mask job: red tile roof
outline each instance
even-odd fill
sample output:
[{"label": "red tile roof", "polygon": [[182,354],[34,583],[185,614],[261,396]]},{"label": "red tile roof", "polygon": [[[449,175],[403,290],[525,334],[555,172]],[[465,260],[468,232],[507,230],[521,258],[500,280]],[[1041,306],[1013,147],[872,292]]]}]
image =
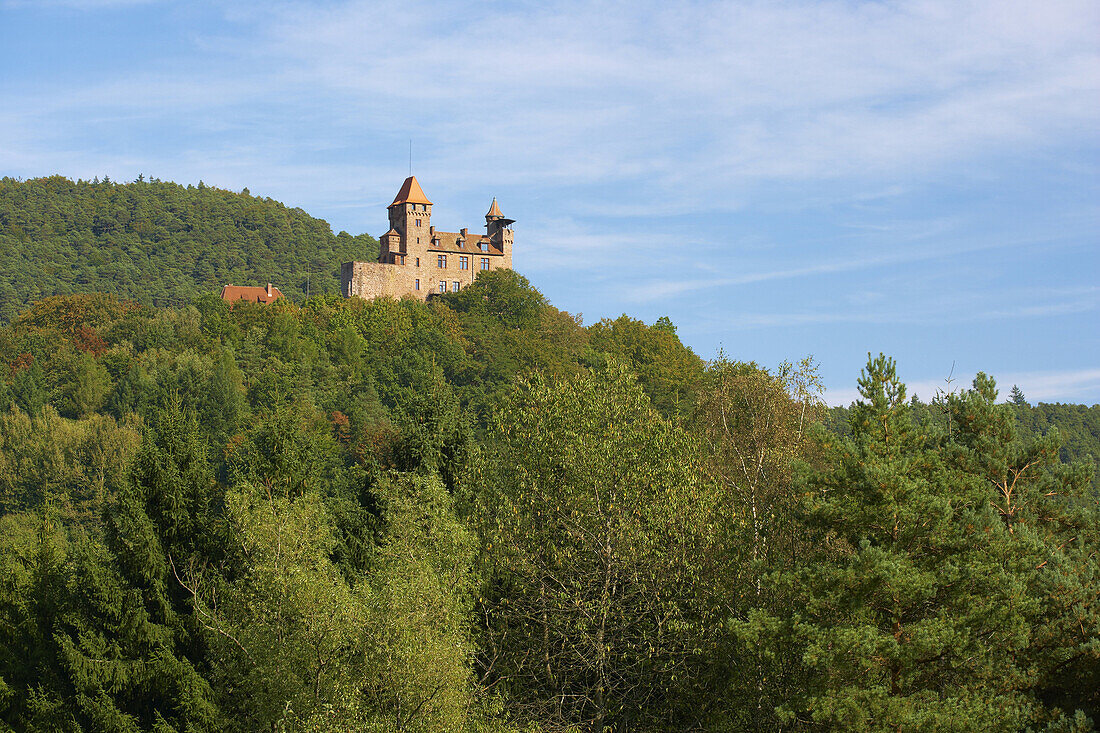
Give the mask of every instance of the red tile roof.
[{"label": "red tile roof", "polygon": [[405,203],[431,204],[432,202],[428,200],[422,189],[414,176],[410,176],[404,182],[396,197],[390,206]]},{"label": "red tile roof", "polygon": [[267,287],[235,286],[231,284],[224,286],[221,295],[224,301],[234,302],[242,300],[251,302],[270,303],[284,296],[280,290],[269,283]]},{"label": "red tile roof", "polygon": [[[501,250],[485,235],[469,234],[464,236],[460,233],[446,232],[435,230],[428,248],[432,252],[444,251],[465,254],[502,254]],[[482,252],[479,247],[483,241],[489,245],[488,252]],[[460,248],[457,244],[460,239],[464,241],[465,246]]]}]

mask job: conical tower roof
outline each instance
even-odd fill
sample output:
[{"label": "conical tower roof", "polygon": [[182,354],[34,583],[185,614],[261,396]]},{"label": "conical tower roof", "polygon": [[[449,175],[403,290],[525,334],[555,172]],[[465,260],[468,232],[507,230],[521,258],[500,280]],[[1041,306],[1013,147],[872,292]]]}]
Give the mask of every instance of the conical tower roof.
[{"label": "conical tower roof", "polygon": [[503,215],[495,197],[494,196],[491,207],[487,214],[486,213],[486,218],[503,218]]},{"label": "conical tower roof", "polygon": [[415,176],[409,176],[404,182],[396,197],[390,206],[406,203],[428,204],[432,203],[425,195]]}]

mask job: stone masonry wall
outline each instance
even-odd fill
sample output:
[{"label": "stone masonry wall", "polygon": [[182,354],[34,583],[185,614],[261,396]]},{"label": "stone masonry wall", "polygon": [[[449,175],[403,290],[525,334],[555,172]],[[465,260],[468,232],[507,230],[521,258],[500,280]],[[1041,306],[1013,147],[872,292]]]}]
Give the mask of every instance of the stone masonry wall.
[{"label": "stone masonry wall", "polygon": [[[422,258],[409,257],[404,265],[373,262],[346,262],[341,266],[341,293],[346,297],[360,297],[364,298],[387,297],[400,298],[408,294],[425,301],[429,295],[440,293],[439,283],[444,281],[447,292],[453,292],[455,281],[462,288],[472,283],[481,271],[481,258],[486,255],[475,251],[468,255],[468,269],[460,269],[460,255],[446,252],[446,268],[439,268],[439,253],[433,252]],[[490,269],[498,269],[504,265],[504,259],[501,255],[488,256]]]}]

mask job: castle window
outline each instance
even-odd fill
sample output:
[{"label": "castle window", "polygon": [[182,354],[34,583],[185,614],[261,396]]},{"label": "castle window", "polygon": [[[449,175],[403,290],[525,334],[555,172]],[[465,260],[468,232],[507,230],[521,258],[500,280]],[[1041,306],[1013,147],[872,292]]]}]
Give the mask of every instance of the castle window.
[{"label": "castle window", "polygon": [[469,270],[469,258],[466,256],[459,256],[459,266],[460,270]]},{"label": "castle window", "polygon": [[481,270],[490,270],[490,258],[481,258]]},{"label": "castle window", "polygon": [[458,281],[453,281],[452,284],[452,292],[458,292],[460,288],[460,282]]},{"label": "castle window", "polygon": [[484,242],[480,242],[480,247],[481,251],[486,252],[488,252],[488,243]]},{"label": "castle window", "polygon": [[446,268],[447,264],[447,259],[445,254],[439,254],[438,257],[438,268]]},{"label": "castle window", "polygon": [[420,258],[416,258],[416,267],[420,268]]},{"label": "castle window", "polygon": [[464,247],[464,240],[459,238],[456,242],[457,246],[461,248]]},{"label": "castle window", "polygon": [[419,227],[423,224],[421,224],[421,219],[417,218],[415,224],[416,222],[416,226]]},{"label": "castle window", "polygon": [[414,289],[416,290],[420,290],[420,279],[415,279],[414,285]]},{"label": "castle window", "polygon": [[442,293],[441,294],[446,292],[446,281],[440,279],[439,284],[439,293]]}]

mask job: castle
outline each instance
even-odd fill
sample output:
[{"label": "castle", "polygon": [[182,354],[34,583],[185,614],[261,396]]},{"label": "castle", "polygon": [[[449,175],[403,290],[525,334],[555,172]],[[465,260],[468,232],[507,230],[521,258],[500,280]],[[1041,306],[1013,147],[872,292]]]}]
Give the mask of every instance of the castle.
[{"label": "castle", "polygon": [[377,262],[347,262],[341,266],[341,292],[346,297],[374,298],[381,296],[400,298],[407,295],[426,300],[430,295],[457,291],[473,282],[479,272],[512,267],[513,221],[504,217],[495,198],[486,216],[486,235],[472,234],[465,227],[456,233],[438,231],[431,224],[431,203],[414,176],[405,180],[393,202],[388,207],[390,229],[380,239],[380,254]]}]

